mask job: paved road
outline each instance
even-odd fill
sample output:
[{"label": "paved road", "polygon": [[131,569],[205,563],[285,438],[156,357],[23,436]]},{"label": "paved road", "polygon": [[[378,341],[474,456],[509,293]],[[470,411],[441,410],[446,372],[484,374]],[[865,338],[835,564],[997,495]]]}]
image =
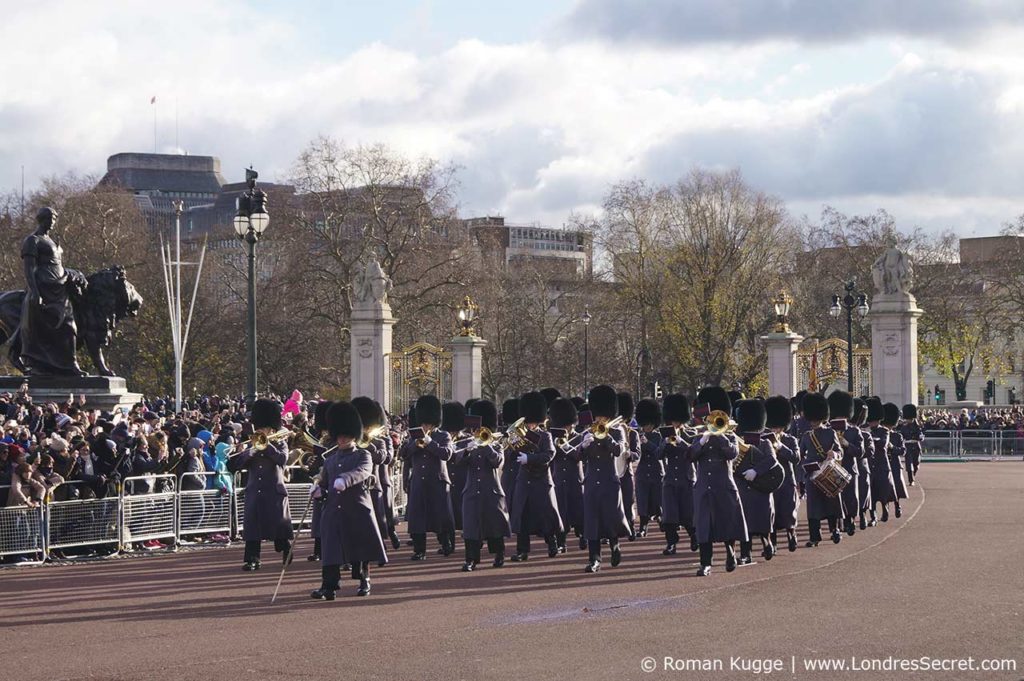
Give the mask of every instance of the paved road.
[{"label": "paved road", "polygon": [[[0,621],[3,625],[2,678],[34,679],[511,679],[836,679],[1024,679],[1024,547],[1019,523],[1024,506],[1024,467],[1019,462],[927,465],[900,519],[814,549],[804,549],[725,574],[720,553],[711,578],[693,578],[697,559],[690,554],[664,558],[657,537],[624,544],[624,564],[596,575],[584,575],[585,554],[575,549],[549,560],[539,542],[529,563],[462,574],[458,555],[411,564],[407,547],[396,553],[390,566],[372,570],[374,593],[369,599],[355,599],[353,581],[335,603],[312,602],[307,595],[319,582],[319,565],[296,562],[287,577],[277,606],[267,604],[278,574],[270,560],[259,574],[241,573],[241,547],[79,564],[0,571]],[[804,671],[804,660],[866,658],[1015,658],[1017,672],[853,672],[842,674]],[[723,671],[663,671],[664,658],[722,661]],[[779,659],[785,670],[769,674],[731,670],[732,656],[749,660]],[[657,660],[654,674],[640,671],[647,655]],[[310,541],[302,540],[299,550],[304,557]]]}]

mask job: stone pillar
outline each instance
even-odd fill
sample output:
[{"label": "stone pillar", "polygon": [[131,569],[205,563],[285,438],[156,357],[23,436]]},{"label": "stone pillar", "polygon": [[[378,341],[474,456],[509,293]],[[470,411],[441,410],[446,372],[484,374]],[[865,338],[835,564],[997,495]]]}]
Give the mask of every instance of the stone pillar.
[{"label": "stone pillar", "polygon": [[351,321],[351,397],[366,396],[378,401],[386,409],[390,409],[390,383],[388,379],[388,356],[392,351],[392,328],[397,320],[391,316],[391,307],[385,302],[370,302],[356,303],[353,307]]},{"label": "stone pillar", "polygon": [[470,398],[481,398],[482,364],[483,349],[488,341],[476,336],[463,336],[459,335],[451,339],[452,366],[452,400],[463,403]]},{"label": "stone pillar", "polygon": [[871,393],[880,397],[883,403],[892,402],[901,407],[905,404],[917,404],[919,393],[918,379],[917,320],[924,312],[917,307],[914,295],[906,292],[877,293],[872,301],[869,315],[872,337],[872,376]]},{"label": "stone pillar", "polygon": [[775,331],[760,338],[766,344],[769,386],[768,391],[769,396],[781,395],[787,397],[792,397],[797,391],[797,377],[796,352],[804,337],[790,331]]}]

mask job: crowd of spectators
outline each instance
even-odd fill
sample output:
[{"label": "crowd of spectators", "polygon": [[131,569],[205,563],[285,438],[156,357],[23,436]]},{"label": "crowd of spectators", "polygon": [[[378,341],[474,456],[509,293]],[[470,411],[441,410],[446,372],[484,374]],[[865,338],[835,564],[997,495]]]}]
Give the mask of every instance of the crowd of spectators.
[{"label": "crowd of spectators", "polygon": [[919,415],[924,431],[1002,431],[1006,434],[1012,432],[1016,438],[1024,438],[1024,409],[1020,406],[1011,407],[986,407],[955,409],[919,409]]}]

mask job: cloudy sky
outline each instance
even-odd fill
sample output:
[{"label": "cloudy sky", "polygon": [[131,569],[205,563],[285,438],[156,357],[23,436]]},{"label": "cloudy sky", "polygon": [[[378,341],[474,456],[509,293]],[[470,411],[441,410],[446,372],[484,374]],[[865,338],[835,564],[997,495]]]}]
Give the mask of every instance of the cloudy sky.
[{"label": "cloudy sky", "polygon": [[633,176],[668,182],[695,167],[740,168],[753,185],[784,198],[795,215],[818,216],[824,203],[851,214],[887,208],[903,226],[955,229],[963,235],[993,234],[1024,209],[1024,3],[1017,0],[690,0],[392,0],[364,1],[296,0],[121,0],[0,0],[0,188],[17,189],[23,165],[29,190],[40,177],[70,170],[102,174],[108,154],[154,150],[154,110],[157,118],[156,149],[174,152],[176,108],[181,150],[221,157],[226,178],[236,182],[251,162],[269,179],[286,180],[292,160],[309,140],[322,133],[353,143],[384,141],[402,153],[451,159],[460,165],[462,215],[501,213],[516,222],[562,223],[571,211],[593,211],[610,183]]}]

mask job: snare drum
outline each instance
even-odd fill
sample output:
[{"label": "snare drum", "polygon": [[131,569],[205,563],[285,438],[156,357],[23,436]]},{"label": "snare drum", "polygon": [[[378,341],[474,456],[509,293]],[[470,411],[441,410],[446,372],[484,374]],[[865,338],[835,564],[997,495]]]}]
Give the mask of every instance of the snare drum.
[{"label": "snare drum", "polygon": [[836,498],[850,482],[852,477],[841,465],[836,458],[830,458],[821,464],[821,468],[811,476],[811,481],[822,493],[831,498]]}]

